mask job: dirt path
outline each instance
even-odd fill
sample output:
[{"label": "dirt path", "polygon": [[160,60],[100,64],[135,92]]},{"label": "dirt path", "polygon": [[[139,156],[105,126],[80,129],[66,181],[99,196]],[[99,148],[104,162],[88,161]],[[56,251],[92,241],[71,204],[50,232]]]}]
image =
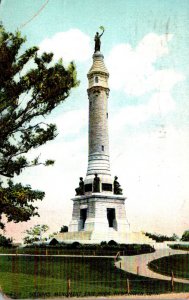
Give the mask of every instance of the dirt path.
[{"label": "dirt path", "polygon": [[[170,280],[172,278],[171,277],[159,274],[149,270],[148,266],[147,266],[149,262],[162,257],[177,254],[185,254],[185,252],[180,250],[166,249],[157,249],[156,252],[134,256],[126,256],[122,257],[121,264],[121,269],[122,269],[130,273],[136,274],[147,277],[166,280]],[[189,284],[189,280],[188,279],[184,279],[174,278],[175,283],[176,282],[187,283]],[[117,262],[115,266],[120,267],[120,262]]]}]

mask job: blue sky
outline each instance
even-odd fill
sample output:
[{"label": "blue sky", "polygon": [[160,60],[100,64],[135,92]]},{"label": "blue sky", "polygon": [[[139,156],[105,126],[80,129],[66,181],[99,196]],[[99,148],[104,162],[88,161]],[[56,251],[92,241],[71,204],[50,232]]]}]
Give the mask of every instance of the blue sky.
[{"label": "blue sky", "polygon": [[[71,220],[72,204],[70,200],[74,195],[74,190],[78,183],[79,176],[85,177],[87,166],[87,128],[88,124],[87,73],[91,65],[95,33],[102,24],[105,28],[105,32],[102,38],[102,51],[104,55],[106,65],[110,73],[109,123],[112,175],[117,175],[127,196],[126,205],[127,216],[131,224],[131,229],[159,232],[170,234],[174,232],[180,234],[189,227],[188,221],[189,199],[189,159],[187,154],[189,143],[188,134],[189,106],[188,102],[189,86],[188,78],[189,68],[188,46],[189,42],[189,2],[184,0],[175,1],[167,0],[95,0],[48,0],[2,0],[0,7],[0,15],[6,30],[13,31],[19,29],[28,38],[23,50],[34,45],[38,45],[41,51],[53,51],[56,60],[62,56],[66,65],[71,59],[76,62],[80,85],[77,89],[73,90],[68,100],[49,117],[49,121],[57,122],[59,134],[56,140],[44,146],[36,152],[44,158],[56,158],[55,166],[48,169],[41,167],[25,171],[17,180],[29,183],[35,188],[46,190],[46,199],[39,204],[41,218],[31,221],[38,223],[47,223],[54,232]],[[24,229],[15,225],[9,227],[9,234],[16,230],[19,234]],[[44,4],[43,10],[36,14]]]}]

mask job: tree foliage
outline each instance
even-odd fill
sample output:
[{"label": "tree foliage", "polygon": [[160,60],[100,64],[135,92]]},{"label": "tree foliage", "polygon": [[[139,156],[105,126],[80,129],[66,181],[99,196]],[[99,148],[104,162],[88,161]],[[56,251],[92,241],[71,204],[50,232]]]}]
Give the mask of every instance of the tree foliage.
[{"label": "tree foliage", "polygon": [[[12,221],[17,222],[30,220],[31,217],[34,216],[38,215],[37,209],[32,203],[36,200],[42,200],[45,194],[46,193],[36,190],[32,190],[30,186],[23,186],[19,183],[20,184],[13,184],[13,183],[10,179],[8,182],[8,187],[2,187],[1,183],[0,186],[0,216],[4,213],[7,217],[8,222]],[[3,223],[2,226],[3,228]]]},{"label": "tree foliage", "polygon": [[[76,78],[76,70],[73,61],[65,68],[61,59],[58,63],[53,63],[53,53],[43,53],[40,57],[37,47],[31,47],[23,52],[23,45],[26,40],[19,32],[13,33],[7,32],[1,24],[0,27],[0,134],[0,177],[13,178],[18,175],[26,168],[43,164],[47,166],[55,162],[51,159],[41,162],[39,156],[29,159],[26,155],[30,150],[35,149],[56,137],[57,133],[56,125],[45,122],[46,116],[50,114],[52,110],[60,104],[69,96],[71,88],[75,87],[79,84]],[[44,193],[32,190],[30,186],[23,186],[20,184],[15,184],[10,180],[5,188],[1,182],[0,191],[0,219],[3,212],[8,216],[8,220],[21,221],[30,219],[30,217],[36,214],[36,208],[32,204],[33,200],[44,198]],[[3,227],[2,221],[0,224]]]},{"label": "tree foliage", "polygon": [[183,234],[181,238],[181,241],[189,241],[189,230],[186,230]]},{"label": "tree foliage", "polygon": [[63,225],[60,230],[60,233],[68,232],[68,227],[69,226]]},{"label": "tree foliage", "polygon": [[4,236],[0,234],[0,247],[11,247],[12,245],[12,239],[8,238],[7,238]]},{"label": "tree foliage", "polygon": [[35,225],[35,226],[31,228],[28,230],[26,230],[26,234],[27,234],[24,238],[24,243],[27,244],[32,244],[36,242],[42,242],[46,240],[46,237],[45,239],[44,235],[49,229],[48,225]]},{"label": "tree foliage", "polygon": [[179,239],[177,235],[174,233],[171,237],[164,235],[154,233],[150,233],[146,232],[145,235],[154,240],[157,242],[171,241],[175,241]]}]

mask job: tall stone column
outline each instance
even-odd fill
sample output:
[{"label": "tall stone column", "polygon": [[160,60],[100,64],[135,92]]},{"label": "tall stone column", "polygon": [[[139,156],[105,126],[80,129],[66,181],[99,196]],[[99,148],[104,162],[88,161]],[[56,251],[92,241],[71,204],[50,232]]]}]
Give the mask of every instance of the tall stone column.
[{"label": "tall stone column", "polygon": [[88,88],[89,110],[89,131],[88,160],[88,164],[87,175],[85,179],[85,184],[90,184],[94,178],[94,175],[97,174],[100,179],[101,183],[101,192],[103,192],[102,187],[102,183],[107,184],[112,184],[112,180],[110,172],[109,151],[108,119],[108,99],[109,93],[108,82],[109,74],[104,63],[104,56],[98,51],[93,54],[93,63],[87,75],[89,84]]},{"label": "tall stone column", "polygon": [[109,152],[108,116],[108,101],[109,91],[108,82],[109,74],[104,62],[104,57],[100,51],[100,45],[99,36],[96,35],[97,41],[95,45],[95,52],[93,55],[93,63],[87,75],[88,79],[88,83],[89,117],[88,144],[88,164],[87,173],[84,181],[80,179],[79,187],[76,190],[76,196],[73,200],[73,210],[72,219],[69,226],[70,237],[76,238],[76,232],[78,233],[77,237],[78,241],[99,243],[103,240],[109,240],[113,239],[122,242],[125,240],[125,235],[128,229],[128,223],[126,219],[125,204],[125,198],[122,193],[119,183],[111,177],[110,167]]}]

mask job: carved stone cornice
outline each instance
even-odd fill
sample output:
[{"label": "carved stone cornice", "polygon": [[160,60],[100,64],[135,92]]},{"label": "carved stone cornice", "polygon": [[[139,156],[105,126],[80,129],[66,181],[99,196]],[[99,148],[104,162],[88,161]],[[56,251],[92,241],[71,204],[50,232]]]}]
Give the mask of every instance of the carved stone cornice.
[{"label": "carved stone cornice", "polygon": [[99,86],[92,86],[92,87],[87,89],[88,97],[92,94],[99,93],[101,92],[99,91],[105,91],[108,98],[110,89],[105,87]]},{"label": "carved stone cornice", "polygon": [[92,71],[92,72],[87,74],[88,79],[90,79],[94,77],[94,75],[98,76],[99,75],[106,76],[104,77],[109,78],[109,73],[108,73],[101,71],[97,70],[99,71]]}]

